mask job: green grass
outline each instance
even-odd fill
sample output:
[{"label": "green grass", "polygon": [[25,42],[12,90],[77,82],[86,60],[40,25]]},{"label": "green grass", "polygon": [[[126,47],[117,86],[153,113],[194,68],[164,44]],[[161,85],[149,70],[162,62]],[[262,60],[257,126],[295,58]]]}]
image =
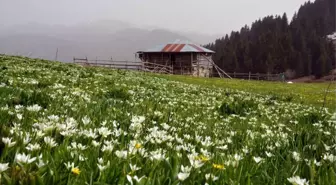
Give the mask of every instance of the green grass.
[{"label": "green grass", "polygon": [[190,76],[172,75],[166,75],[150,74],[153,76],[186,83],[200,85],[213,88],[226,88],[233,89],[255,93],[267,95],[283,96],[284,97],[292,100],[297,103],[305,104],[309,105],[313,105],[317,107],[322,107],[324,106],[336,111],[336,82],[326,83],[298,83],[290,84],[279,82],[271,82],[263,81],[230,79],[208,78],[199,78]]},{"label": "green grass", "polygon": [[0,184],[9,185],[45,184],[80,185],[133,184],[147,185],[158,184],[172,185],[183,184],[196,184],[251,185],[268,184],[273,185],[294,184],[293,177],[308,181],[310,185],[336,185],[336,115],[329,109],[319,107],[321,97],[314,94],[315,98],[299,92],[311,92],[324,88],[326,84],[291,84],[213,79],[147,74],[138,72],[79,66],[36,59],[0,55]]}]

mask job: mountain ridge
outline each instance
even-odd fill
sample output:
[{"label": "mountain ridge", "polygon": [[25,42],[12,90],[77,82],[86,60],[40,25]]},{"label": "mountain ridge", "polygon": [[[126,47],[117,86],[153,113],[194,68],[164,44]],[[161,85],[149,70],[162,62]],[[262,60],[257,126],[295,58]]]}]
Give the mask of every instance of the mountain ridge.
[{"label": "mountain ridge", "polygon": [[[80,23],[72,26],[64,25],[48,25],[36,23],[29,23],[22,25],[17,25],[0,30],[0,53],[27,55],[28,52],[32,57],[42,58],[51,60],[55,59],[56,51],[58,48],[58,60],[65,62],[71,62],[74,57],[83,57],[107,59],[112,58],[116,60],[127,60],[134,61],[134,52],[151,48],[156,45],[173,41],[177,39],[188,40],[200,44],[211,42],[213,38],[204,34],[192,35],[192,38],[187,37],[188,33],[159,28],[153,29],[145,29],[144,26],[138,26],[123,21],[107,20],[94,21],[96,22]],[[198,40],[201,36],[203,37]]]}]

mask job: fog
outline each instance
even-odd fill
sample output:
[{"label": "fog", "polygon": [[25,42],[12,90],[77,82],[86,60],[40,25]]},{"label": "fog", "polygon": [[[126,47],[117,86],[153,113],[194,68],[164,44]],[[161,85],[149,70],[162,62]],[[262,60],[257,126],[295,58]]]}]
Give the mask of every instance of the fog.
[{"label": "fog", "polygon": [[156,28],[162,28],[172,30],[194,32],[206,34],[218,34],[222,35],[228,33],[232,30],[239,30],[242,26],[246,24],[250,25],[253,21],[266,15],[287,13],[290,18],[305,0],[220,0],[171,0],[167,1],[159,0],[54,0],[0,0],[0,27],[6,27],[25,23],[59,24],[68,25],[101,20],[118,20],[134,24],[141,27]]}]

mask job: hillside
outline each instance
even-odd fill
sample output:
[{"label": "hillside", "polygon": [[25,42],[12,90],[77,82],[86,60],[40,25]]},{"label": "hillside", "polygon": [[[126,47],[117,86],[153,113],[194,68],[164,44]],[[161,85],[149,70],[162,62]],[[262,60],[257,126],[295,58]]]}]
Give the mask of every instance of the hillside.
[{"label": "hillside", "polygon": [[336,95],[335,97],[336,88],[334,83],[329,86],[329,83],[302,83],[288,84],[281,82],[255,81],[233,79],[227,80],[229,79],[203,78],[199,78],[190,76],[170,75],[160,75],[152,74],[153,76],[158,77],[189,84],[200,85],[205,87],[214,88],[225,88],[243,91],[253,93],[264,95],[268,95],[272,96],[276,99],[289,100],[296,103],[309,105],[317,107],[323,107],[323,105],[331,109],[332,110],[336,110]]},{"label": "hillside", "polygon": [[331,42],[325,37],[335,31],[335,0],[317,0],[314,2],[308,2],[301,6],[290,22],[286,14],[273,16],[268,16],[255,21],[251,26],[245,26],[239,31],[233,31],[231,34],[221,38],[206,46],[215,51],[214,61],[222,68],[229,72],[278,73],[286,72],[288,78],[297,78],[297,77],[314,75],[318,78],[325,75],[328,75],[331,69],[335,68],[335,56],[334,54],[335,48]]},{"label": "hillside", "polygon": [[[170,185],[183,184],[270,184],[276,185],[303,182],[321,185],[336,183],[335,152],[336,141],[334,136],[336,132],[334,123],[336,115],[332,116],[327,109],[292,102],[292,99],[282,95],[261,94],[219,86],[219,81],[207,81],[197,84],[187,84],[143,73],[99,68],[87,68],[71,64],[0,55],[0,162],[1,184],[74,184],[166,184]],[[220,81],[229,84],[237,81]],[[267,88],[272,89],[271,82]],[[214,87],[208,87],[212,82]],[[315,169],[313,173],[308,169]]]},{"label": "hillside", "polygon": [[144,28],[120,21],[104,20],[69,26],[57,25],[47,25],[43,24],[29,23],[22,25],[18,25],[7,28],[0,28],[0,53],[16,54],[53,60],[55,59],[57,47],[58,49],[58,60],[68,62],[72,61],[73,57],[86,57],[94,59],[97,57],[101,59],[110,59],[111,57],[115,60],[125,60],[134,61],[134,53],[140,50],[147,49],[159,44],[175,41],[177,39],[186,40],[190,40],[196,43],[204,44],[211,41],[214,37],[203,34],[190,34],[190,39],[188,33],[181,33],[177,31],[172,31],[158,28],[152,29]]}]

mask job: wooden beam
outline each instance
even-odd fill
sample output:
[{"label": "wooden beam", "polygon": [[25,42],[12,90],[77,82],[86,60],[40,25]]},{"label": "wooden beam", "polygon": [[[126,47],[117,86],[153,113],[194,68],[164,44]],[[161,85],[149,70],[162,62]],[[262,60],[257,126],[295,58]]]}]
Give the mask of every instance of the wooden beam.
[{"label": "wooden beam", "polygon": [[[197,57],[197,76],[199,77],[200,76],[199,72],[200,70],[199,66],[199,62],[198,58],[200,57]],[[198,55],[197,54],[197,56],[198,56]]]},{"label": "wooden beam", "polygon": [[193,74],[193,53],[191,53],[191,61],[190,70],[190,74]]},{"label": "wooden beam", "polygon": [[182,76],[182,58],[180,61],[180,72]]}]

